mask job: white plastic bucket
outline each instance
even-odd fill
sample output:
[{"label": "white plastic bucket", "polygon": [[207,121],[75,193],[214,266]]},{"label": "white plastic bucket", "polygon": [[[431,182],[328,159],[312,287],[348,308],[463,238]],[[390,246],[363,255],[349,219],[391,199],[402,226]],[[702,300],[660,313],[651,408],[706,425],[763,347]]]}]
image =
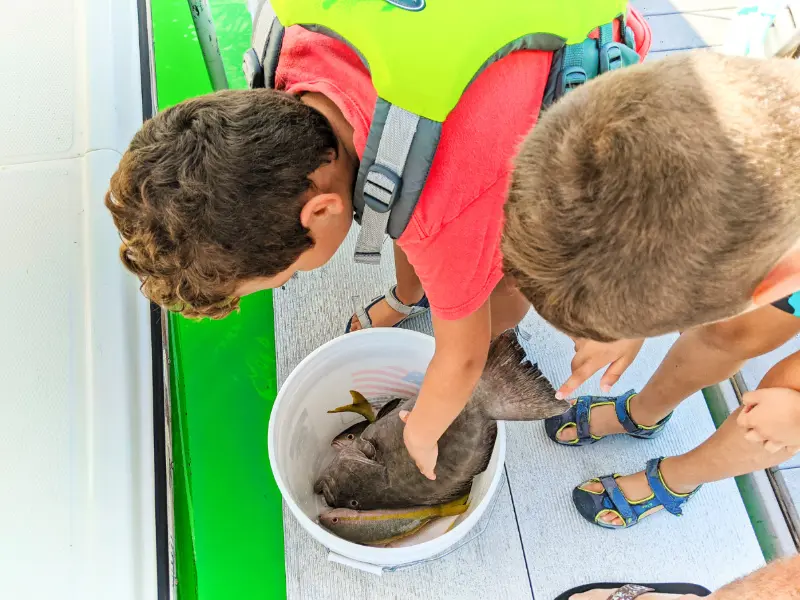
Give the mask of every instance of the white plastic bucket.
[{"label": "white plastic bucket", "polygon": [[472,530],[490,505],[502,475],[505,455],[505,427],[499,421],[497,438],[488,469],[474,479],[468,510],[450,531],[434,539],[413,546],[397,548],[373,548],[346,541],[325,530],[316,522],[320,512],[326,508],[325,499],[313,493],[313,485],[325,458],[329,456],[331,439],[362,417],[349,413],[327,414],[328,410],[351,402],[349,391],[354,388],[368,397],[413,395],[418,390],[424,373],[434,353],[434,339],[424,334],[400,329],[376,328],[345,335],[324,345],[305,358],[288,377],[278,395],[270,417],[268,437],[269,458],[276,481],[286,504],[304,529],[329,550],[329,559],[375,573],[431,559],[452,549]]}]

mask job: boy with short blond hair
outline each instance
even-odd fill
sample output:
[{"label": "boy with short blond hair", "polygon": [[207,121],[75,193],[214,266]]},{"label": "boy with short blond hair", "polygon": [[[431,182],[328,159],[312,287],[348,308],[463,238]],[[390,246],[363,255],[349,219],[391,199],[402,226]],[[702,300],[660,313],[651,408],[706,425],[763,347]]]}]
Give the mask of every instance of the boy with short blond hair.
[{"label": "boy with short blond hair", "polygon": [[[631,360],[644,338],[678,330],[683,333],[643,391],[615,397],[581,397],[567,414],[547,421],[547,433],[553,441],[568,446],[589,445],[612,433],[649,439],[660,432],[679,403],[694,392],[732,376],[747,359],[775,349],[799,333],[800,264],[800,62],[746,59],[699,52],[676,56],[603,76],[570,94],[546,113],[521,147],[512,181],[503,246],[506,268],[542,317],[571,336],[592,340],[582,360],[598,365]],[[735,412],[706,443],[682,456],[650,460],[645,471],[627,477],[605,476],[577,486],[572,497],[585,519],[607,528],[625,528],[661,508],[678,515],[700,485],[780,464],[800,448],[800,354],[793,354],[769,372],[757,391],[745,395],[745,409]],[[580,381],[575,378],[559,392],[569,394]]]}]

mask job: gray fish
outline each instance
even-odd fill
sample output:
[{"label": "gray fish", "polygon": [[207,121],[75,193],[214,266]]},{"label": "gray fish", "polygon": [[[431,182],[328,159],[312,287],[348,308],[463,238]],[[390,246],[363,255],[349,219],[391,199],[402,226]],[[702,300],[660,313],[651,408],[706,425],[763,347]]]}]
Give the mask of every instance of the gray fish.
[{"label": "gray fish", "polygon": [[468,507],[466,496],[453,502],[438,506],[422,506],[399,509],[361,511],[344,508],[333,509],[320,515],[319,520],[321,525],[339,537],[355,543],[382,546],[419,532],[428,522],[441,517],[455,516],[465,513]]},{"label": "gray fish", "polygon": [[422,475],[406,451],[403,439],[403,424],[399,417],[399,411],[412,409],[417,399],[406,400],[383,418],[369,425],[351,445],[338,453],[316,481],[314,491],[323,494],[329,506],[364,510],[441,505],[469,493],[474,476],[484,471],[490,459],[497,433],[496,420],[541,420],[564,413],[570,406],[567,401],[555,399],[555,390],[537,367],[529,362],[513,331],[507,331],[492,343],[484,372],[468,404],[438,441],[437,479],[432,481]]},{"label": "gray fish", "polygon": [[[369,419],[357,423],[347,428],[333,439],[331,445],[333,448],[342,449],[350,445],[357,439],[370,423]],[[376,421],[393,411],[402,400],[398,397],[385,403],[376,414],[375,419]],[[335,409],[335,412],[344,412],[348,411],[355,412],[362,414],[358,406],[355,404]],[[375,407],[372,407],[373,412]]]},{"label": "gray fish", "polygon": [[361,433],[365,430],[370,423],[366,421],[361,421],[349,427],[336,436],[332,441],[331,445],[333,448],[341,450],[353,444],[356,439],[360,437]]}]

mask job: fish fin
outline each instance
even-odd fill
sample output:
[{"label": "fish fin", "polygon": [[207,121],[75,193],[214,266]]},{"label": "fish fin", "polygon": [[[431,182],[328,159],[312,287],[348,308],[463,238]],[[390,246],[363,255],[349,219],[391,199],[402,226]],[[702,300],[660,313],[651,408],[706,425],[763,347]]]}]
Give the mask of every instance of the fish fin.
[{"label": "fish fin", "polygon": [[468,503],[469,497],[469,493],[462,496],[441,506],[446,507],[453,507],[465,505]]},{"label": "fish fin", "polygon": [[376,417],[373,408],[367,399],[357,391],[351,390],[350,393],[353,400],[352,404],[341,406],[328,411],[328,413],[353,412],[361,415],[367,419],[370,423],[375,423]]},{"label": "fish fin", "polygon": [[442,507],[440,511],[438,516],[443,517],[460,515],[466,512],[469,507],[465,504],[460,505],[448,507]]},{"label": "fish fin", "polygon": [[485,370],[476,390],[475,398],[484,414],[492,419],[512,421],[521,420],[541,420],[562,414],[568,410],[571,405],[565,400],[556,400],[554,388],[535,363],[529,361],[513,330],[508,330],[495,339],[490,347]]},{"label": "fish fin", "polygon": [[378,412],[375,419],[376,421],[379,420],[390,413],[396,409],[403,400],[404,399],[398,398],[394,398],[382,406]]},{"label": "fish fin", "polygon": [[438,507],[438,512],[437,516],[440,517],[454,516],[462,514],[468,510],[469,506],[468,502],[469,498],[469,493],[463,496]]}]

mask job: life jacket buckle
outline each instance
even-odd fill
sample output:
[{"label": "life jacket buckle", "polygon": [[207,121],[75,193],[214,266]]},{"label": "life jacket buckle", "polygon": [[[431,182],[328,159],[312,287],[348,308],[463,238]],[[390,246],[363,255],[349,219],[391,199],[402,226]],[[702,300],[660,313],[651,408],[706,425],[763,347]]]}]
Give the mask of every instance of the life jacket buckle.
[{"label": "life jacket buckle", "polygon": [[389,168],[374,162],[369,168],[367,173],[363,190],[364,204],[379,213],[385,213],[390,211],[396,199],[399,197],[402,180],[400,176]]},{"label": "life jacket buckle", "polygon": [[586,71],[581,67],[574,66],[564,69],[562,77],[563,92],[565,93],[574,89],[585,83],[588,79]]},{"label": "life jacket buckle", "polygon": [[620,68],[624,66],[622,46],[619,42],[611,42],[604,45],[600,50],[599,65],[600,69],[600,73],[603,73]]}]

